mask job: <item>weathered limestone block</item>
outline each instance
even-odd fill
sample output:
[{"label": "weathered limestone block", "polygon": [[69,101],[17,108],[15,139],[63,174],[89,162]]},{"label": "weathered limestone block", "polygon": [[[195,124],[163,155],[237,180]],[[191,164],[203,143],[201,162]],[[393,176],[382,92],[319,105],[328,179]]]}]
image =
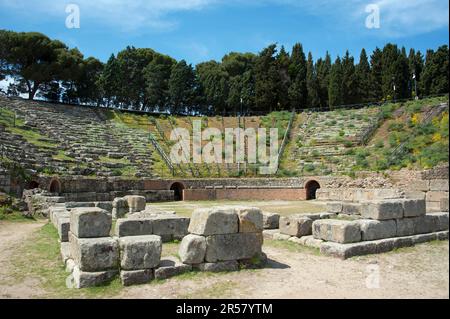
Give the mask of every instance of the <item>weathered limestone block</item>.
[{"label": "weathered limestone block", "polygon": [[292,237],[291,235],[283,234],[279,232],[275,232],[277,233],[273,233],[272,238],[272,240],[280,241],[284,241],[288,240]]},{"label": "weathered limestone block", "polygon": [[331,213],[339,214],[343,212],[343,203],[341,202],[327,202],[326,204],[327,210],[330,214]]},{"label": "weathered limestone block", "polygon": [[364,202],[362,205],[362,217],[368,219],[381,220],[398,219],[403,218],[403,200],[381,200],[377,201]]},{"label": "weathered limestone block", "polygon": [[130,213],[140,212],[145,210],[146,206],[146,200],[144,196],[128,195],[130,196],[125,196],[124,199],[128,202],[129,212]]},{"label": "weathered limestone block", "polygon": [[71,257],[82,271],[91,272],[104,271],[118,268],[119,262],[119,249],[117,241],[115,239],[107,237],[101,238],[79,238],[70,232],[69,236],[70,244],[70,253]]},{"label": "weathered limestone block", "polygon": [[[314,248],[320,248],[321,245],[324,241],[320,239],[315,239],[314,236],[310,235],[312,236],[305,236],[299,239],[297,238],[299,240],[297,241],[292,241],[301,245]],[[296,237],[292,237],[290,240],[294,238],[295,239]]]},{"label": "weathered limestone block", "polygon": [[70,244],[69,242],[62,242],[60,246],[60,253],[62,260],[64,264],[70,259],[71,259]]},{"label": "weathered limestone block", "polygon": [[59,238],[61,242],[68,242],[69,240],[70,222],[70,218],[58,218],[58,222],[57,227]]},{"label": "weathered limestone block", "polygon": [[428,191],[426,195],[426,201],[429,202],[440,202],[442,198],[449,198],[449,192],[447,191]]},{"label": "weathered limestone block", "polygon": [[238,260],[251,258],[262,253],[263,237],[261,233],[237,233],[239,234],[215,235],[206,237],[207,245],[205,260],[212,263],[222,261]]},{"label": "weathered limestone block", "polygon": [[360,224],[362,239],[364,241],[376,240],[380,239],[396,237],[397,233],[397,225],[395,220],[382,221],[372,220],[361,220],[357,222]]},{"label": "weathered limestone block", "polygon": [[439,230],[439,217],[434,215],[428,215],[415,218],[414,223],[415,221],[415,227],[414,234],[423,234],[435,232]]},{"label": "weathered limestone block", "polygon": [[118,219],[115,226],[115,235],[119,237],[140,236],[149,235],[153,235],[153,219]]},{"label": "weathered limestone block", "polygon": [[73,271],[76,265],[75,261],[74,260],[69,258],[65,263],[65,270],[66,272],[71,274]]},{"label": "weathered limestone block", "polygon": [[352,243],[361,241],[361,234],[360,225],[356,222],[352,221],[336,220],[328,219],[330,220],[318,220],[313,223],[313,234],[314,238],[338,243]]},{"label": "weathered limestone block", "polygon": [[274,238],[273,239],[274,234],[279,234],[279,229],[268,229],[263,231],[263,235],[264,239],[273,240]]},{"label": "weathered limestone block", "polygon": [[162,259],[159,265],[155,270],[155,278],[159,280],[162,280],[179,275],[192,270],[192,266],[190,265],[184,264],[179,261],[176,257],[167,257],[163,259]]},{"label": "weathered limestone block", "polygon": [[405,199],[403,201],[404,217],[417,217],[426,215],[426,204],[425,200],[413,199]]},{"label": "weathered limestone block", "polygon": [[162,247],[161,237],[154,235],[150,235],[148,236],[143,236],[125,237],[119,238],[120,251],[121,255],[120,261],[121,269],[126,270],[138,270],[156,268],[160,262]]},{"label": "weathered limestone block", "polygon": [[396,220],[397,230],[396,235],[397,237],[410,236],[415,234],[415,224],[416,218],[402,218],[404,219],[400,219]]},{"label": "weathered limestone block", "polygon": [[199,264],[203,262],[205,257],[206,251],[206,237],[190,234],[183,238],[179,248],[179,254],[181,261],[185,264]]},{"label": "weathered limestone block", "polygon": [[92,287],[102,285],[110,281],[118,274],[118,270],[114,270],[97,272],[85,272],[81,270],[78,266],[75,266],[71,275],[67,278],[66,282],[67,288],[73,288],[78,289]]},{"label": "weathered limestone block", "polygon": [[239,220],[239,232],[244,233],[249,233],[262,232],[263,228],[263,217],[262,213],[260,209],[255,207],[236,207],[235,210],[238,216]]},{"label": "weathered limestone block", "polygon": [[121,281],[123,286],[128,286],[145,284],[148,283],[154,279],[153,269],[144,269],[142,270],[131,270],[133,271],[122,270],[120,271],[120,275]]},{"label": "weathered limestone block", "polygon": [[238,271],[239,269],[239,264],[237,261],[233,260],[231,261],[220,262],[212,263],[204,263],[197,265],[194,266],[194,268],[200,271],[209,272],[225,272]]},{"label": "weathered limestone block", "polygon": [[429,215],[436,219],[437,221],[437,228],[433,231],[437,232],[449,230],[449,213],[430,213]]},{"label": "weathered limestone block", "polygon": [[447,192],[449,191],[449,180],[447,179],[432,179],[434,180],[430,180],[430,189],[431,191],[435,191],[442,192],[442,191]]},{"label": "weathered limestone block", "polygon": [[267,212],[263,212],[263,228],[267,230],[276,229],[280,228],[279,227],[280,214],[279,216],[279,214]]},{"label": "weathered limestone block", "polygon": [[190,218],[171,215],[160,215],[152,220],[153,228],[153,234],[156,235],[161,236],[163,242],[167,242],[171,241],[175,239],[180,240],[188,234],[188,230],[190,221]]},{"label": "weathered limestone block", "polygon": [[343,204],[342,211],[343,214],[354,215],[361,215],[362,209],[362,205],[358,203],[348,203],[344,202]]},{"label": "weathered limestone block", "polygon": [[330,219],[337,218],[338,214],[336,213],[327,212],[325,213],[320,213],[320,218],[318,219]]},{"label": "weathered limestone block", "polygon": [[123,218],[129,211],[128,202],[126,199],[122,198],[115,198],[112,203],[113,208],[112,209],[112,214],[114,219],[116,219]]},{"label": "weathered limestone block", "polygon": [[95,207],[101,208],[102,209],[106,211],[111,214],[113,209],[113,205],[112,202],[95,202]]},{"label": "weathered limestone block", "polygon": [[95,203],[93,202],[66,202],[65,205],[67,209],[80,208],[84,208],[95,207]]},{"label": "weathered limestone block", "polygon": [[284,216],[280,218],[280,231],[282,234],[299,237],[311,235],[312,233],[312,227],[313,221],[311,218],[305,217],[301,215],[293,215],[291,216]]},{"label": "weathered limestone block", "polygon": [[229,234],[238,233],[239,228],[239,223],[237,214],[233,208],[221,207],[215,207],[211,209],[198,209],[193,212],[190,223],[188,231],[193,234],[202,235],[206,236],[213,235]]},{"label": "weathered limestone block", "polygon": [[440,202],[440,210],[443,212],[449,212],[449,199],[447,198],[442,198]]},{"label": "weathered limestone block", "polygon": [[76,208],[72,210],[70,218],[70,227],[71,231],[76,237],[81,238],[90,238],[105,237],[109,236],[112,224],[112,217],[105,211],[99,208]]}]

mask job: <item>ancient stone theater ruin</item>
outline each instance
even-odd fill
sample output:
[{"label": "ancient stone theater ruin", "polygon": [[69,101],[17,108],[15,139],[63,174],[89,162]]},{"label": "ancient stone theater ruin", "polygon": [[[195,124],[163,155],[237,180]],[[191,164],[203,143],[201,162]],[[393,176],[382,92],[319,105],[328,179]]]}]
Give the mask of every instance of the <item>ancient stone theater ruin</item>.
[{"label": "ancient stone theater ruin", "polygon": [[[143,284],[192,272],[238,272],[243,269],[261,269],[274,260],[264,253],[264,241],[283,241],[316,249],[332,261],[370,254],[378,254],[431,241],[448,240],[449,216],[448,160],[430,164],[408,161],[407,152],[421,153],[421,148],[411,149],[414,139],[427,134],[432,143],[448,143],[448,135],[437,132],[448,120],[448,96],[386,105],[363,106],[352,109],[297,111],[245,117],[203,117],[162,115],[28,101],[0,96],[0,207],[8,205],[28,217],[48,219],[58,233],[63,264],[67,271],[67,288],[83,288],[102,285],[118,277],[124,286]],[[180,163],[172,162],[170,132],[177,126],[192,132],[194,120],[200,120],[205,128],[224,129],[228,127],[269,128],[275,124],[286,129],[279,136],[278,166],[271,175],[261,175],[257,163],[194,163],[190,158]],[[290,211],[264,210],[266,201],[296,203]],[[168,243],[177,244],[177,253],[167,257],[162,252]],[[153,204],[177,203],[183,210],[158,208]],[[410,103],[415,103],[414,113],[410,112]],[[408,136],[400,135],[400,130],[406,130]]]}]

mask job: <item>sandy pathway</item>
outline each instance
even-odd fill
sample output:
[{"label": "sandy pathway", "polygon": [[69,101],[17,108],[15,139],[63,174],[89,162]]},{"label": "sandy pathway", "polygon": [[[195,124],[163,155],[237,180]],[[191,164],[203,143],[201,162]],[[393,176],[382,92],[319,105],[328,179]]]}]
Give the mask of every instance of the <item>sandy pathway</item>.
[{"label": "sandy pathway", "polygon": [[31,298],[41,294],[41,290],[39,286],[39,280],[36,278],[29,278],[22,282],[13,284],[13,278],[11,278],[9,274],[12,266],[10,260],[16,248],[18,247],[37,230],[45,224],[45,222],[32,222],[28,223],[24,222],[0,222],[0,298]]}]

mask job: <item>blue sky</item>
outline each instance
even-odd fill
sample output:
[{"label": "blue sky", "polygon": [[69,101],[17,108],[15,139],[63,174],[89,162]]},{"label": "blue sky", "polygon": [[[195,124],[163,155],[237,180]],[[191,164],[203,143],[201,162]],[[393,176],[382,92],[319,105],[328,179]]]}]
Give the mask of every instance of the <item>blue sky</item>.
[{"label": "blue sky", "polygon": [[[271,43],[278,43],[290,49],[294,43],[301,42],[306,51],[312,51],[314,58],[323,57],[327,49],[334,56],[344,54],[347,48],[355,56],[359,56],[362,46],[371,52],[377,46],[381,47],[388,42],[393,42],[408,48],[413,47],[424,51],[428,48],[435,48],[449,42],[448,24],[449,4],[447,0],[279,0],[126,0],[0,0],[0,28],[18,31],[38,31],[63,41],[70,47],[77,47],[87,56],[94,56],[104,61],[111,55],[130,45],[138,47],[149,47],[180,60],[184,59],[193,64],[212,59],[220,60],[224,54],[232,51],[256,53]],[[71,3],[79,5],[81,22],[80,29],[66,29],[66,5]],[[376,4],[380,9],[380,29],[368,29],[365,25],[367,15],[365,9],[368,4]]]}]

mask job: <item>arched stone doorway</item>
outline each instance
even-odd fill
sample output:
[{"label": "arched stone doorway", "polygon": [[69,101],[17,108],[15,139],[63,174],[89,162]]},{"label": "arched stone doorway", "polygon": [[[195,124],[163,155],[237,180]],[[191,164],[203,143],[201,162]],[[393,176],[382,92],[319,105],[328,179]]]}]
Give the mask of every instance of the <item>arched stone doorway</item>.
[{"label": "arched stone doorway", "polygon": [[170,190],[173,190],[174,192],[174,200],[177,201],[183,201],[184,197],[183,195],[183,191],[185,188],[185,187],[182,183],[178,182],[171,184]]},{"label": "arched stone doorway", "polygon": [[321,188],[320,184],[316,181],[314,180],[310,180],[312,181],[308,181],[305,186],[306,192],[306,199],[308,200],[312,200],[316,199],[316,196],[317,190]]},{"label": "arched stone doorway", "polygon": [[58,194],[61,193],[61,184],[59,180],[55,178],[51,180],[49,188],[49,192],[52,193]]}]

